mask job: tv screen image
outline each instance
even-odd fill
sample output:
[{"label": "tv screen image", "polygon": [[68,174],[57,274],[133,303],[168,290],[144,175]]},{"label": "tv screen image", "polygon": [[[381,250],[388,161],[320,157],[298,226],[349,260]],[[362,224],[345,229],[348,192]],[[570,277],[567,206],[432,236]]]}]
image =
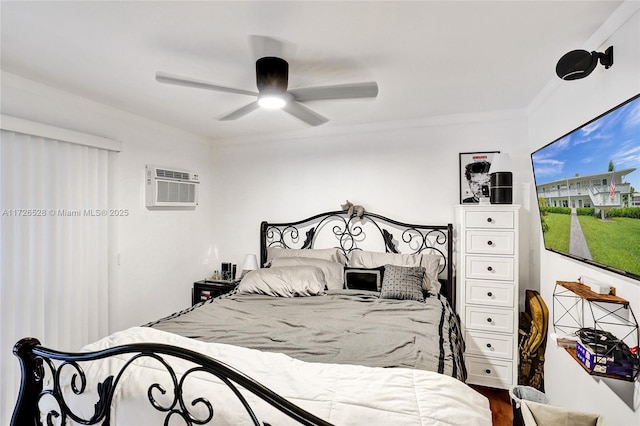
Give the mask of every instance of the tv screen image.
[{"label": "tv screen image", "polygon": [[545,248],[556,253],[640,280],[640,94],[630,99],[566,134],[531,154]]}]

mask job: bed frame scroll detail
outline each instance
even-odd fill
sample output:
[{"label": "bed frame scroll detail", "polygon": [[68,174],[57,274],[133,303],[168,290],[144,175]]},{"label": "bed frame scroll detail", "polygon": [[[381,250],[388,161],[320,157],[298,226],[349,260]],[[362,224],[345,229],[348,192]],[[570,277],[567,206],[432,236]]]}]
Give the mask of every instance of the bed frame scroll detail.
[{"label": "bed frame scroll detail", "polygon": [[[15,345],[13,351],[20,361],[22,376],[18,398],[10,426],[42,425],[41,415],[46,416],[46,425],[60,424],[65,425],[69,420],[86,425],[111,425],[111,409],[113,398],[121,377],[127,369],[135,368],[135,361],[144,358],[154,359],[164,368],[170,377],[174,389],[166,389],[156,382],[148,387],[147,396],[150,405],[165,416],[164,425],[170,424],[171,418],[178,417],[186,425],[203,425],[214,419],[214,404],[202,396],[186,402],[182,392],[186,378],[196,373],[207,373],[216,377],[229,388],[242,404],[253,425],[270,425],[261,422],[237,386],[250,392],[301,424],[308,425],[331,426],[331,424],[302,409],[244,374],[223,363],[212,358],[187,349],[159,343],[140,343],[118,346],[94,352],[78,353],[65,353],[42,347],[36,338],[23,338]],[[71,392],[76,395],[83,395],[90,387],[82,367],[83,362],[103,359],[120,355],[129,356],[124,365],[115,375],[108,376],[101,382],[94,385],[99,397],[94,406],[94,414],[89,418],[82,418],[71,410],[62,391],[61,375],[64,370],[71,369]],[[169,363],[171,357],[189,361],[194,365],[180,375]],[[44,398],[53,398],[53,403],[58,406],[45,413],[40,412],[39,403]],[[202,406],[208,414],[204,419],[193,415],[188,407]],[[170,404],[161,404],[154,396],[170,394]],[[43,389],[46,375],[50,375],[51,388]]]},{"label": "bed frame scroll detail", "polygon": [[[293,222],[274,223],[263,221],[260,228],[260,253],[261,265],[266,264],[268,248],[273,247],[292,249],[337,248],[345,255],[355,250],[367,250],[411,254],[424,253],[436,255],[441,257],[440,281],[443,283],[441,292],[449,301],[454,310],[456,293],[453,263],[453,225],[420,225],[404,223],[365,210],[362,219],[355,214],[349,215],[346,210],[321,213],[305,219]],[[375,247],[371,248],[372,241]]]}]

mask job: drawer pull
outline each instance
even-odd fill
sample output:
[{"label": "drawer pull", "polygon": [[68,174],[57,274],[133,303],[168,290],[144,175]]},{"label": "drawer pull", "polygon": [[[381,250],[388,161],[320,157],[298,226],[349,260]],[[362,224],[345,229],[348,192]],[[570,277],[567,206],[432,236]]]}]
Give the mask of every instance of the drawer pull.
[{"label": "drawer pull", "polygon": [[492,322],[492,318],[488,317],[490,318],[487,318],[487,322],[490,323]]},{"label": "drawer pull", "polygon": [[486,369],[485,372],[487,374],[491,374],[491,370],[490,369]]},{"label": "drawer pull", "polygon": [[493,220],[490,216],[489,218],[488,216],[487,221],[489,223],[493,222]]},{"label": "drawer pull", "polygon": [[492,292],[488,292],[487,295],[488,297],[492,297],[493,295],[493,293]]},{"label": "drawer pull", "polygon": [[491,343],[487,343],[486,346],[487,348],[491,348],[492,347]]},{"label": "drawer pull", "polygon": [[490,240],[486,243],[490,246],[494,245],[492,244],[494,243]]},{"label": "drawer pull", "polygon": [[492,270],[493,272],[493,268],[490,266],[486,268],[488,269],[487,270],[491,272]]}]

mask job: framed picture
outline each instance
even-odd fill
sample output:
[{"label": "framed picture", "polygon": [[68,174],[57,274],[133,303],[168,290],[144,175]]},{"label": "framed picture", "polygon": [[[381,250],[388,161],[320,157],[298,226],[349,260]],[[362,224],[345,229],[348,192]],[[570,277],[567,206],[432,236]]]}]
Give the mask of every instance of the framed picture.
[{"label": "framed picture", "polygon": [[499,153],[499,151],[489,151],[485,152],[471,152],[459,154],[460,170],[460,204],[471,203],[479,203],[479,197],[489,197],[489,171],[494,154]]}]

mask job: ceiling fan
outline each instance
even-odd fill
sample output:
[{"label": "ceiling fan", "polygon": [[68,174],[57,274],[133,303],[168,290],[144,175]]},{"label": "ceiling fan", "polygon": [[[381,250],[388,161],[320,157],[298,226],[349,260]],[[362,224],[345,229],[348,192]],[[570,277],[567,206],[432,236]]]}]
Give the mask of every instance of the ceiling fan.
[{"label": "ceiling fan", "polygon": [[201,80],[160,72],[156,72],[156,80],[161,83],[171,84],[250,96],[256,96],[256,100],[219,118],[220,121],[234,120],[246,115],[260,107],[275,109],[280,108],[295,117],[312,126],[318,126],[329,120],[301,103],[306,101],[363,98],[375,98],[378,93],[378,86],[376,82],[368,82],[288,89],[288,75],[289,69],[288,62],[280,57],[272,56],[263,56],[256,61],[256,74],[257,92],[253,91],[222,86]]}]

